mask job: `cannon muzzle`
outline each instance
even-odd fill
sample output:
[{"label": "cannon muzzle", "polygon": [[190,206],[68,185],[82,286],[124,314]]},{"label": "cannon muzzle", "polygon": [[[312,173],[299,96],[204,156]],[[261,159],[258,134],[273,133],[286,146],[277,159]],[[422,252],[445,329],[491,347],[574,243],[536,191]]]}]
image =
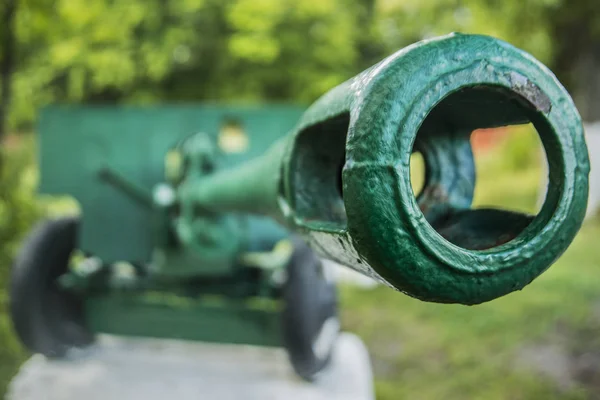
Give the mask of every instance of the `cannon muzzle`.
[{"label": "cannon muzzle", "polygon": [[[396,53],[325,94],[308,109],[292,132],[262,156],[240,167],[220,171],[184,181],[177,191],[181,204],[213,211],[234,211],[270,215],[302,235],[321,256],[339,262],[418,299],[431,302],[473,304],[484,302],[523,288],[544,271],[569,247],[583,220],[587,203],[589,163],[580,117],[568,93],[549,70],[531,56],[502,41],[484,36],[454,34],[414,44]],[[470,136],[474,129],[529,123],[536,126],[548,159],[549,183],[546,198],[539,214],[534,216],[498,209],[471,209],[476,180]],[[425,186],[416,198],[412,192],[409,159],[416,150],[424,156],[426,171]]]}]

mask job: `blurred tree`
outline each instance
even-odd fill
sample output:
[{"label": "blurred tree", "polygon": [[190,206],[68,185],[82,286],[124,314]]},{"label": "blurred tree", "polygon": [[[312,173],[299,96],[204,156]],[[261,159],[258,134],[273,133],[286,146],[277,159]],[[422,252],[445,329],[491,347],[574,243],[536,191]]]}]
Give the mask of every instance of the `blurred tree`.
[{"label": "blurred tree", "polygon": [[3,167],[0,173],[0,318],[3,311],[4,285],[9,281],[8,276],[12,260],[25,235],[30,228],[42,215],[43,209],[33,194],[36,176],[33,162],[35,154],[31,136],[0,149],[0,157],[4,159]]},{"label": "blurred tree", "polygon": [[504,39],[530,52],[553,68],[573,93],[586,119],[595,119],[600,111],[600,81],[598,77],[600,20],[593,0],[582,0],[570,5],[566,0],[351,0],[132,0],[124,1],[94,0],[4,0],[19,3],[15,21],[17,49],[9,125],[25,127],[33,121],[40,106],[52,102],[112,102],[140,104],[159,101],[225,101],[229,102],[286,101],[309,102],[328,89],[396,50],[417,40],[454,31],[489,34]]},{"label": "blurred tree", "polygon": [[[2,164],[0,171],[0,345],[0,397],[4,398],[5,392],[10,381],[29,354],[22,346],[15,336],[7,315],[9,305],[6,290],[10,281],[9,276],[13,259],[22,241],[30,228],[41,216],[43,211],[33,194],[33,188],[35,184],[35,178],[33,162],[35,152],[30,135],[19,140],[5,140],[4,146],[0,147],[0,157]],[[11,138],[8,134],[5,139]]]},{"label": "blurred tree", "polygon": [[13,126],[33,120],[39,106],[51,102],[109,101],[144,103],[160,100],[223,100],[230,101],[283,100],[310,101],[323,92],[356,72],[357,59],[363,56],[373,58],[380,53],[379,48],[364,40],[369,29],[375,0],[363,0],[349,4],[341,0],[186,0],[178,1],[156,0],[129,0],[125,2],[74,0],[20,0],[21,6],[17,15],[17,36],[19,47],[19,67],[14,76],[14,101],[10,121]]},{"label": "blurred tree", "polygon": [[391,50],[425,38],[450,32],[477,33],[491,35],[505,40],[529,52],[549,66],[572,94],[584,119],[590,121],[600,119],[600,9],[596,0],[580,0],[576,2],[564,0],[425,0],[421,1],[407,0],[379,0],[377,11],[377,24],[387,50]]},{"label": "blurred tree", "polygon": [[125,95],[135,93],[143,100],[146,87],[155,85],[162,81],[181,59],[174,56],[180,48],[192,40],[195,33],[186,16],[193,15],[203,6],[203,0],[189,0],[173,2],[158,0],[134,0],[125,2],[73,0],[21,0],[21,6],[17,16],[17,35],[20,53],[19,68],[15,75],[14,90],[14,105],[11,120],[12,124],[33,120],[38,107],[52,101],[71,102],[84,101],[113,101],[122,99]]},{"label": "blurred tree", "polygon": [[559,78],[571,91],[581,114],[585,120],[592,121],[600,120],[600,8],[597,0],[579,0],[575,3],[564,0],[557,0],[557,5],[548,9],[545,16],[551,21],[551,35],[555,51],[555,56],[552,65]]}]

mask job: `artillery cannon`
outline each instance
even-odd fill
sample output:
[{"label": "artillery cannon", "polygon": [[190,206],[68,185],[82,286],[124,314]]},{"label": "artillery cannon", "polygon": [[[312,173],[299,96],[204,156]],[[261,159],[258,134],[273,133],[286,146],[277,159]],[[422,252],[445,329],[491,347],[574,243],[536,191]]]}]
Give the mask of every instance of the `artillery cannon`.
[{"label": "artillery cannon", "polygon": [[[414,44],[396,53],[325,94],[305,111],[284,106],[264,109],[209,107],[194,108],[126,109],[55,107],[44,111],[40,124],[41,191],[50,194],[69,194],[77,199],[82,209],[80,217],[47,222],[36,229],[24,245],[14,267],[11,288],[11,314],[17,333],[30,350],[60,357],[68,348],[88,345],[96,332],[286,346],[296,372],[309,380],[326,364],[337,329],[335,288],[325,277],[317,254],[354,269],[408,295],[429,302],[479,304],[521,289],[543,272],[567,249],[582,223],[587,202],[589,162],[580,118],[571,98],[551,72],[532,57],[502,41],[483,36],[454,34]],[[497,209],[470,209],[475,185],[475,170],[469,137],[472,130],[533,122],[545,149],[549,167],[549,188],[541,211],[534,216]],[[219,121],[234,117],[246,130],[251,143],[246,152],[226,154],[218,150]],[[416,198],[411,187],[409,161],[413,151],[422,152],[426,168],[425,186]],[[309,242],[309,248],[291,232]]]}]

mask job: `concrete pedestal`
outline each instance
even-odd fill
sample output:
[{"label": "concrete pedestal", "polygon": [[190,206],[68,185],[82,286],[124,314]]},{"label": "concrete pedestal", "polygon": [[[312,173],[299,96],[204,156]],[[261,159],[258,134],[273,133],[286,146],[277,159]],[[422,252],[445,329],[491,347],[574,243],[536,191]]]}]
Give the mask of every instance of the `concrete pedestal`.
[{"label": "concrete pedestal", "polygon": [[344,333],[338,339],[331,364],[314,383],[304,382],[294,374],[283,349],[276,349],[151,339],[129,339],[101,336],[96,345],[88,349],[72,353],[66,360],[48,360],[42,356],[35,355],[25,363],[11,384],[7,398],[13,400],[104,400],[108,399],[149,400],[157,399],[188,400],[212,399],[221,400],[268,400],[272,399],[299,400],[365,400],[374,398],[372,375],[368,353],[362,342],[354,335]]},{"label": "concrete pedestal", "polygon": [[589,179],[589,189],[588,208],[586,217],[590,217],[597,214],[600,208],[600,121],[592,124],[585,124],[586,138],[590,160],[591,169]]}]

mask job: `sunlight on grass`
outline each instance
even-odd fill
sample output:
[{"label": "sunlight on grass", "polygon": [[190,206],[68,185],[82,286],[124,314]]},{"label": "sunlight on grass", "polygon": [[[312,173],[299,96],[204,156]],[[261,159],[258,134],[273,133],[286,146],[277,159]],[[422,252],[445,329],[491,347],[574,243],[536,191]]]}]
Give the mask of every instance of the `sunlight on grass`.
[{"label": "sunlight on grass", "polygon": [[416,152],[411,155],[410,162],[410,170],[411,184],[415,197],[419,195],[424,185],[425,181],[425,164],[424,159],[421,153]]},{"label": "sunlight on grass", "polygon": [[[475,149],[474,153],[476,168],[477,183],[474,196],[473,207],[478,208],[487,207],[502,208],[535,214],[539,211],[541,204],[539,198],[543,180],[543,164],[545,156],[541,142],[537,133],[532,125],[526,125],[510,127],[499,140],[497,147],[488,150],[480,149]],[[477,132],[473,135],[484,135],[488,132]]]}]

